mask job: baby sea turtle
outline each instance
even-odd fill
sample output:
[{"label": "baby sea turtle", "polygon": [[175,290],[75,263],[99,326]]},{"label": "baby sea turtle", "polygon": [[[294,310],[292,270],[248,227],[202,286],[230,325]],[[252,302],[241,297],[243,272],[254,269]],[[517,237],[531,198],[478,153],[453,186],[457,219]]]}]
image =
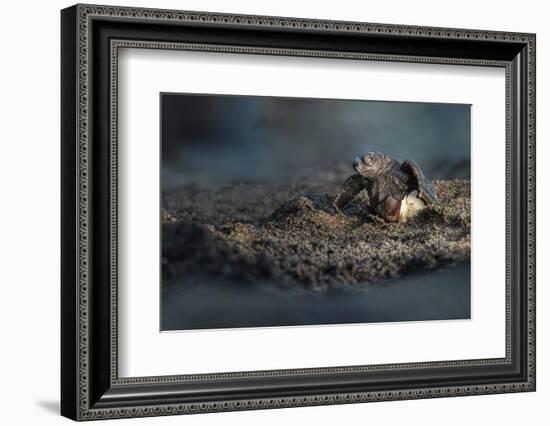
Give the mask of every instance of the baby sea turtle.
[{"label": "baby sea turtle", "polygon": [[426,179],[417,163],[413,160],[407,160],[402,163],[380,152],[370,152],[354,159],[353,167],[357,173],[347,178],[344,183],[334,202],[334,206],[339,213],[361,190],[366,189],[368,193],[370,210],[387,222],[406,222],[408,218],[412,217],[426,206],[437,202],[437,195],[430,181]]}]

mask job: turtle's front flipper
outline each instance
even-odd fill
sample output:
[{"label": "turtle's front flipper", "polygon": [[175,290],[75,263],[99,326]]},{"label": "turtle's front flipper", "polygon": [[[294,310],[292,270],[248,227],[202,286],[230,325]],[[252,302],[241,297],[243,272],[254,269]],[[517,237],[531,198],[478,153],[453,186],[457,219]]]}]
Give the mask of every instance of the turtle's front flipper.
[{"label": "turtle's front flipper", "polygon": [[401,171],[409,175],[412,180],[418,191],[418,197],[422,199],[426,204],[432,204],[437,202],[437,194],[430,181],[425,177],[417,163],[413,160],[410,159],[403,162],[400,167]]},{"label": "turtle's front flipper", "polygon": [[346,179],[343,184],[339,192],[334,201],[333,205],[337,211],[341,213],[341,209],[345,207],[361,190],[365,189],[367,184],[367,180],[363,177],[358,174],[354,174]]}]

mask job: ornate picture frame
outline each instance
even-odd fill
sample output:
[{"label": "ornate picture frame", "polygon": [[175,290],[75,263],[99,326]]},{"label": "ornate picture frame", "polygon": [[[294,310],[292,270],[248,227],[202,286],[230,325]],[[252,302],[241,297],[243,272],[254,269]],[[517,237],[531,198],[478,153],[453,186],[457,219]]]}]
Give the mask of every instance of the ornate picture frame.
[{"label": "ornate picture frame", "polygon": [[[61,300],[62,339],[61,414],[74,420],[87,420],[332,404],[530,391],[535,391],[535,34],[315,20],[87,5],[76,5],[61,11],[62,99],[62,267]],[[327,367],[317,368],[142,377],[119,377],[118,370],[117,266],[118,252],[117,120],[118,50],[124,47],[360,60],[500,67],[506,71],[506,177],[506,276],[506,356],[502,358]]]}]

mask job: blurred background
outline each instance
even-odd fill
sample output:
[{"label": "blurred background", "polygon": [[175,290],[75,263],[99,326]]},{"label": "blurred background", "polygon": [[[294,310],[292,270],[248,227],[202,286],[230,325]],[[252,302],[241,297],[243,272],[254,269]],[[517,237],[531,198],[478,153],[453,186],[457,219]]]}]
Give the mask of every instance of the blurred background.
[{"label": "blurred background", "polygon": [[282,183],[301,180],[339,181],[352,173],[351,162],[355,156],[371,150],[382,151],[401,161],[412,158],[418,162],[429,179],[470,178],[470,105],[458,104],[391,102],[381,101],[265,97],[216,95],[176,94],[163,93],[161,97],[162,183],[164,192],[189,184],[198,186],[239,181],[254,182],[276,180]]}]

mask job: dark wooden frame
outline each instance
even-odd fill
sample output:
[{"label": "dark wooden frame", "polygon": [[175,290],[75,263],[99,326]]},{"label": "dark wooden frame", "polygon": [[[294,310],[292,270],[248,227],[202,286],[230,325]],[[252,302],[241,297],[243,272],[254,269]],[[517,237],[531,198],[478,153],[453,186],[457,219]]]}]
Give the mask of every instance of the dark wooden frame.
[{"label": "dark wooden frame", "polygon": [[[236,15],[81,5],[76,5],[61,12],[62,47],[62,176],[61,413],[72,419],[81,420],[327,404],[525,391],[534,391],[535,384],[535,35],[529,34]],[[208,50],[273,55],[294,55],[350,59],[494,66],[506,68],[507,137],[506,184],[507,189],[506,330],[506,358],[368,366],[329,366],[317,369],[283,370],[185,376],[119,378],[117,363],[117,215],[116,123],[117,53],[119,47]]]}]

